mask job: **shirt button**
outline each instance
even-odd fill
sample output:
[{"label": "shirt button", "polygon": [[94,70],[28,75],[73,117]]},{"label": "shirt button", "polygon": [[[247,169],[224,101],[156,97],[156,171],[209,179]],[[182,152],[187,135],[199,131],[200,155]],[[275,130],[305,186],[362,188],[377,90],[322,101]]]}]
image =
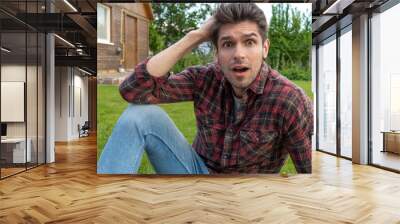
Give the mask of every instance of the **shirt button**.
[{"label": "shirt button", "polygon": [[222,158],[224,159],[228,159],[229,157],[229,155],[228,154],[224,154]]}]

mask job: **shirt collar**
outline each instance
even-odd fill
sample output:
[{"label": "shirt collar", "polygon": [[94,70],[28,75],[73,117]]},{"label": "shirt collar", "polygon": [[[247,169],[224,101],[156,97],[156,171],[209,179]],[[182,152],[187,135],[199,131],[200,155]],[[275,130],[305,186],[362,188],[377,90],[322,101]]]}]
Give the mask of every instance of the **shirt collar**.
[{"label": "shirt collar", "polygon": [[269,69],[265,62],[263,62],[259,73],[256,77],[254,81],[252,82],[248,88],[248,89],[252,90],[255,94],[263,94],[266,81],[268,77]]},{"label": "shirt collar", "polygon": [[[264,62],[263,62],[260,70],[253,82],[249,85],[248,90],[250,90],[254,93],[260,95],[258,94],[263,94],[264,90],[265,84],[267,80],[269,72],[269,66]],[[217,70],[221,73],[222,79],[222,83],[224,87],[228,87],[227,86],[228,83],[230,85],[229,81],[224,77],[221,69],[217,66],[218,67]]]}]

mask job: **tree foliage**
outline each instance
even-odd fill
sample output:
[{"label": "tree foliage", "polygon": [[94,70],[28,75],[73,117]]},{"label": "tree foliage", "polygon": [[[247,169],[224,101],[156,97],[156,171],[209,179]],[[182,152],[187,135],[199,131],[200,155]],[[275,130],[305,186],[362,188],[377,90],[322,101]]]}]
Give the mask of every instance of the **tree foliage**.
[{"label": "tree foliage", "polygon": [[289,4],[277,4],[272,6],[272,15],[270,23],[269,31],[270,49],[267,61],[273,68],[279,71],[290,79],[297,80],[310,80],[311,78],[310,60],[311,44],[311,19],[296,9],[291,7]]},{"label": "tree foliage", "polygon": [[[150,49],[153,54],[157,53],[181,39],[184,35],[190,31],[198,28],[200,24],[199,23],[209,17],[212,10],[210,4],[182,3],[165,3],[161,4],[153,2],[152,7],[154,15],[154,20],[150,25]],[[204,64],[210,61],[211,56],[210,52],[204,49],[209,49],[209,45],[206,44],[205,46],[197,48],[180,60],[172,69],[173,72],[178,72],[189,66],[199,64]]]}]

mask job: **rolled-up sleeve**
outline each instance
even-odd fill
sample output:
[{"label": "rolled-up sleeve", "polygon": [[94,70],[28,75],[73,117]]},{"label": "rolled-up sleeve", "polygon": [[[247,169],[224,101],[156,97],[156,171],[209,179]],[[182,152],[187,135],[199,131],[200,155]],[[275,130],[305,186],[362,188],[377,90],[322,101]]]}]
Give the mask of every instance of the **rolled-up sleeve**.
[{"label": "rolled-up sleeve", "polygon": [[148,104],[169,103],[183,101],[189,101],[193,100],[193,95],[195,87],[199,84],[197,80],[207,69],[205,66],[198,66],[190,67],[177,74],[172,74],[169,72],[161,77],[154,77],[150,75],[147,69],[147,64],[150,58],[136,65],[134,72],[131,74],[120,84],[119,89],[121,96],[127,101],[131,103],[142,104]]}]

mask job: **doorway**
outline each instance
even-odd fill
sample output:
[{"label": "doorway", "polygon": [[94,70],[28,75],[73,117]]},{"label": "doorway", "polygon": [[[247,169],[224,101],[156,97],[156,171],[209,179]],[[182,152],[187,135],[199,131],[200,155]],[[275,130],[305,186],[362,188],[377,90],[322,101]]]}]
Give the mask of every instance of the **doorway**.
[{"label": "doorway", "polygon": [[126,70],[129,71],[133,70],[135,66],[137,63],[137,19],[134,17],[126,13],[124,13],[124,17],[123,15],[124,21],[123,40],[124,48],[124,57],[123,64]]}]

